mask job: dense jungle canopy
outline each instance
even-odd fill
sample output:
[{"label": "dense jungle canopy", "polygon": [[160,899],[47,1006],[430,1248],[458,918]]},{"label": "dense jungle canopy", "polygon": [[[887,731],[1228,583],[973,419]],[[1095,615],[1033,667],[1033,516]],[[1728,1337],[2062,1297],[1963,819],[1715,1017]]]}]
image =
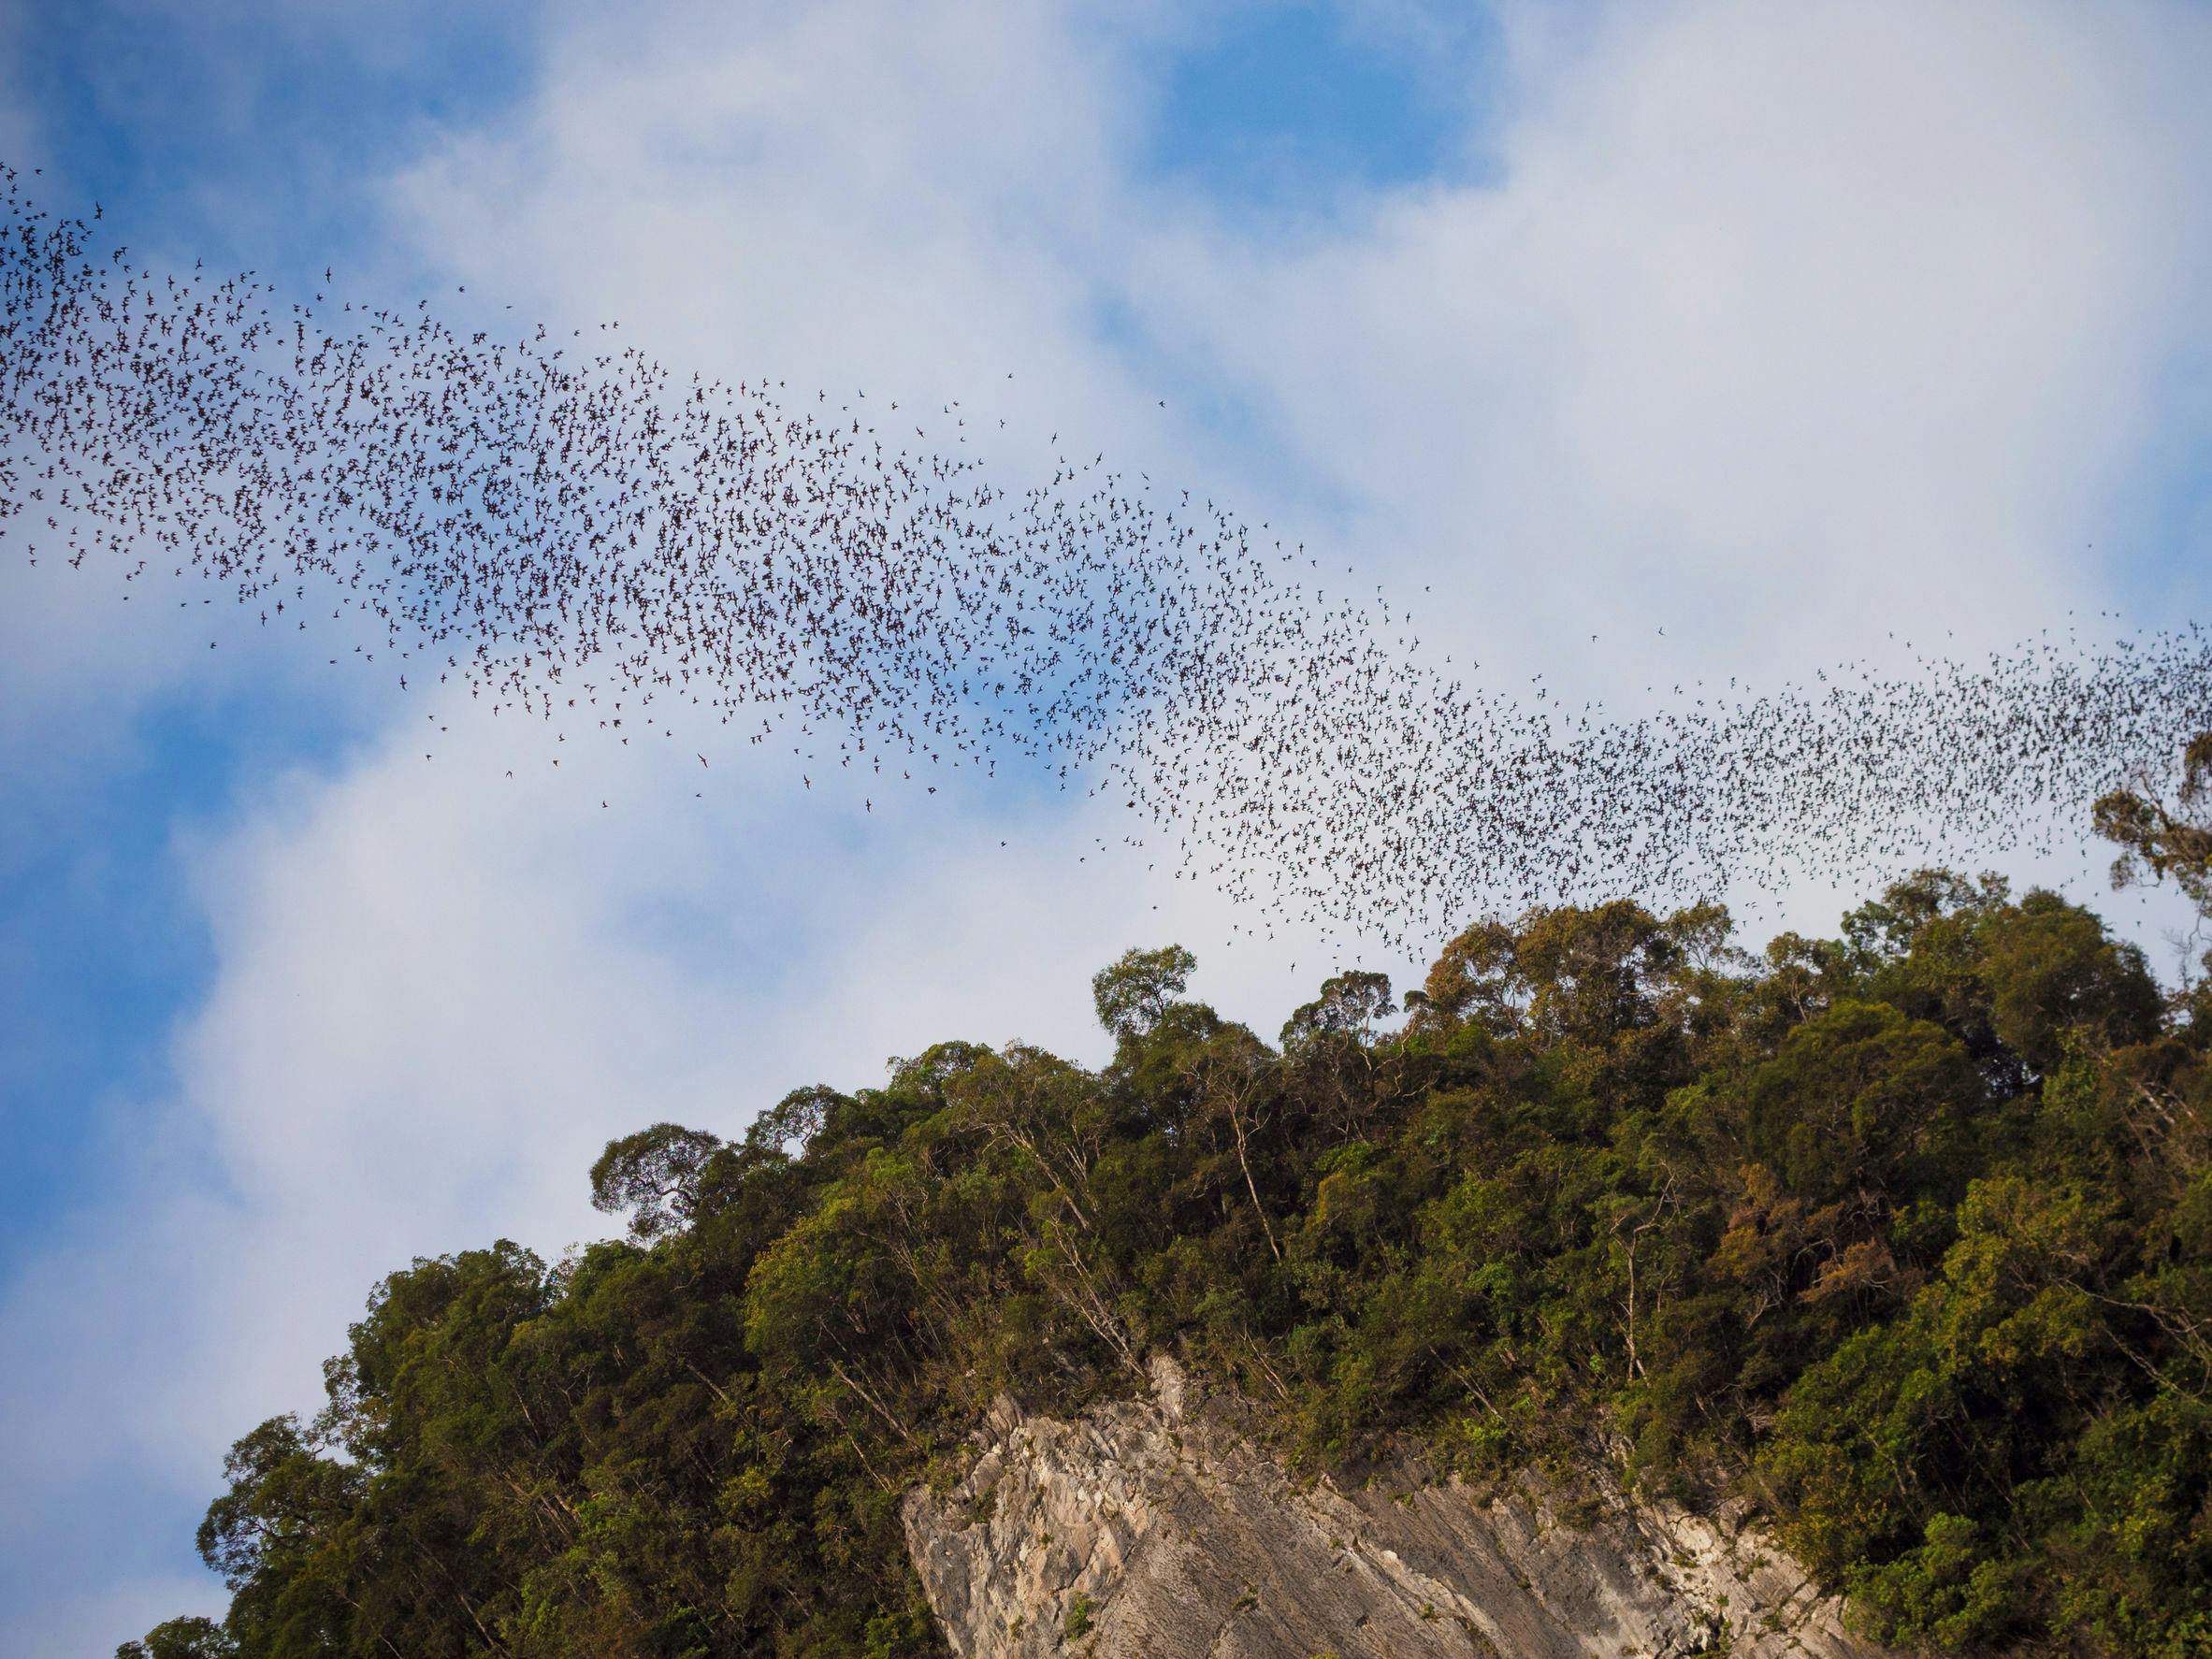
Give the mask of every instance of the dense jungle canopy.
[{"label": "dense jungle canopy", "polygon": [[[881,1089],[799,1090],[734,1137],[659,1123],[611,1144],[590,1174],[596,1202],[628,1217],[628,1235],[552,1263],[510,1242],[408,1266],[377,1286],[312,1421],[274,1418],[238,1440],[198,1544],[234,1593],[225,1620],[178,1619],[122,1651],[135,1659],[941,1653],[902,1544],[901,1494],[958,1467],[967,1434],[1000,1392],[1061,1410],[1137,1385],[1147,1351],[1164,1348],[1250,1399],[1286,1453],[1311,1469],[1348,1469],[1390,1440],[1417,1437],[1439,1468],[1491,1479],[1531,1465],[1571,1482],[1604,1464],[1629,1485],[1698,1502],[1742,1494],[1873,1636],[1950,1651],[2181,1656],[2212,1639],[2212,994],[2158,985],[2139,951],[2062,897],[1930,870],[1849,913],[1835,938],[1780,937],[1753,957],[1712,905],[1658,916],[1628,901],[1533,913],[1463,932],[1402,1005],[1378,974],[1334,977],[1269,1042],[1184,996],[1193,959],[1178,948],[1132,952],[1096,976],[1097,1011],[1118,1047],[1097,1073],[1034,1048],[947,1042],[895,1065]],[[2212,739],[2197,740],[2174,802],[2126,793],[2099,803],[2096,827],[2123,848],[2120,879],[2166,880],[2212,899]]]}]

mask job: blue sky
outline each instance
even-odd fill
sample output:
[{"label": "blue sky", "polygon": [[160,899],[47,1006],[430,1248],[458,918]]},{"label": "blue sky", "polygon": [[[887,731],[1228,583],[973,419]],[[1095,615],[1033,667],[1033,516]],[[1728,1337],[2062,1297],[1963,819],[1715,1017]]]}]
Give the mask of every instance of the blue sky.
[{"label": "blue sky", "polygon": [[[144,245],[186,251],[221,267],[263,269],[298,283],[357,250],[365,230],[356,186],[398,152],[417,123],[465,118],[513,94],[528,36],[499,27],[507,7],[415,7],[405,23],[411,49],[379,62],[359,55],[355,31],[277,22],[256,8],[98,3],[7,7],[0,33],[12,59],[8,94],[30,128],[51,201],[102,205]],[[112,1103],[158,1087],[169,1023],[203,991],[210,966],[207,935],[182,890],[175,843],[180,830],[221,815],[247,775],[330,757],[354,734],[340,707],[277,694],[266,683],[229,687],[163,686],[130,713],[126,736],[98,767],[61,775],[0,824],[0,1067],[17,1156],[0,1175],[0,1269],[82,1191],[107,1148]]]},{"label": "blue sky", "polygon": [[[480,120],[517,94],[534,38],[522,11],[502,7],[416,7],[406,21],[407,50],[365,59],[357,28],[272,22],[267,12],[126,3],[26,8],[15,19],[16,86],[36,123],[50,200],[98,202],[142,242],[311,284],[324,265],[355,258],[376,223],[364,188],[402,160],[423,126]],[[16,1160],[0,1176],[0,1266],[80,1192],[105,1146],[108,1104],[158,1087],[168,1025],[203,993],[211,964],[208,938],[182,887],[175,840],[180,829],[219,818],[250,775],[327,761],[359,733],[339,700],[298,700],[256,683],[213,694],[191,685],[164,687],[135,711],[114,763],[66,779],[60,797],[0,823],[1,1075],[21,1111]],[[1314,203],[1470,168],[1490,25],[1480,17],[1455,24],[1447,40],[1464,73],[1446,73],[1432,35],[1374,24],[1323,5],[1237,7],[1140,53],[1155,102],[1138,154],[1145,168],[1239,215],[1309,214]]]},{"label": "blue sky", "polygon": [[[1005,399],[1018,469],[1054,427],[1341,548],[1364,582],[1435,586],[1426,626],[1496,672],[1611,696],[1662,664],[1783,677],[1879,643],[1901,606],[1992,645],[2113,604],[2166,626],[2202,613],[2212,515],[2205,491],[2212,146],[2196,93],[2212,58],[2196,7],[1675,6],[1645,7],[645,6],[611,26],[582,7],[131,3],[0,6],[0,136],[27,146],[54,202],[100,202],[137,249],[307,282],[331,264],[379,300],[467,286],[539,316],[616,317],[667,360]],[[0,1174],[0,1479],[40,1515],[0,1524],[0,1652],[101,1652],[166,1612],[215,1600],[188,1543],[230,1435],[301,1404],[376,1272],[505,1233],[554,1250],[591,1230],[582,1173],[600,1141],[661,1116],[727,1131],[799,1082],[870,1080],[884,1057],[952,1033],[1088,1050],[1087,974],[1126,945],[1179,937],[1199,951],[1202,990],[1265,1031],[1357,940],[1251,942],[1220,901],[1149,874],[1095,809],[1018,781],[876,810],[735,761],[703,810],[674,773],[600,765],[615,806],[494,787],[511,737],[455,711],[452,765],[420,765],[413,704],[223,623],[219,669],[162,622],[0,566],[0,1097],[12,1153]],[[1598,656],[1583,635],[1657,614],[1684,656]],[[1821,926],[1850,895],[1806,889],[1795,919]]]},{"label": "blue sky", "polygon": [[[282,20],[265,7],[101,4],[17,7],[0,36],[13,41],[12,96],[30,123],[49,200],[100,204],[139,244],[302,284],[359,257],[378,228],[370,187],[403,160],[422,129],[491,116],[528,75],[536,30],[521,7],[416,6],[399,31],[406,44],[364,53],[361,22]],[[283,685],[272,673],[215,689],[184,682],[152,686],[123,713],[98,765],[42,774],[0,823],[0,1099],[6,1100],[12,1155],[0,1173],[0,1276],[87,1201],[132,1132],[133,1107],[166,1089],[173,1027],[205,998],[216,963],[205,916],[192,900],[181,842],[218,828],[256,777],[338,765],[363,725],[342,697]],[[1144,55],[1158,98],[1143,165],[1238,213],[1286,213],[1296,204],[1455,166],[1473,105],[1400,35],[1357,28],[1326,7],[1288,6],[1222,17],[1187,41],[1164,41]],[[100,1469],[79,1489],[76,1519],[12,1557],[0,1595],[16,1606],[105,1575],[189,1576],[199,1496],[135,1479],[128,1462]],[[728,947],[683,906],[643,907],[632,922],[678,956]],[[181,1146],[187,1180],[216,1175]],[[326,1338],[340,1338],[343,1308],[334,1309]]]},{"label": "blue sky", "polygon": [[1254,216],[1309,213],[1314,203],[1389,186],[1480,175],[1485,118],[1499,66],[1498,21],[1477,7],[1410,30],[1323,4],[1248,7],[1202,21],[1193,36],[1174,41],[1151,67],[1158,78],[1157,107],[1142,158],[1146,166],[1207,194],[1227,213]]},{"label": "blue sky", "polygon": [[85,5],[13,7],[14,84],[33,113],[43,163],[71,195],[108,204],[151,239],[299,280],[357,250],[366,232],[359,190],[398,157],[425,123],[470,119],[515,95],[532,39],[526,10],[497,6],[400,4],[380,24],[368,8],[174,5],[94,0]]}]

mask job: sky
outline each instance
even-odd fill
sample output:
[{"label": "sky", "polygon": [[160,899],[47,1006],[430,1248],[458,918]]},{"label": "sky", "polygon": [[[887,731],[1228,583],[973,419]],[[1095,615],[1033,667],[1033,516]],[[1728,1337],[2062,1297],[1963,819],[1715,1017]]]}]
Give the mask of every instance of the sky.
[{"label": "sky", "polygon": [[[993,471],[1021,479],[1055,431],[1340,553],[1360,583],[1420,603],[1424,635],[1495,677],[1628,703],[1655,671],[1786,680],[1881,651],[1901,616],[1971,652],[2063,626],[2176,626],[2205,615],[2211,539],[2212,11],[2182,3],[1430,5],[932,3],[544,5],[262,0],[0,0],[0,151],[57,205],[102,204],[141,259],[246,269],[383,305],[432,295],[453,322],[606,320],[670,365],[976,406],[1009,422]],[[1241,933],[1226,900],[1149,870],[1116,812],[1016,778],[859,806],[752,750],[700,779],[655,757],[589,752],[556,786],[513,761],[543,737],[326,662],[325,640],[269,641],[179,586],[193,621],[0,549],[0,1653],[101,1653],[161,1618],[222,1603],[190,1542],[229,1441],[272,1412],[308,1407],[374,1279],[409,1260],[512,1236],[551,1254],[601,1233],[584,1174],[605,1139],[664,1118],[729,1134],[797,1085],[877,1082],[887,1060],[942,1038],[1027,1039],[1095,1061],[1088,975],[1130,945],[1184,942],[1200,959],[1193,990],[1268,1035],[1330,970],[1357,961],[1419,976],[1370,939]],[[2172,968],[2172,909],[2102,894],[2093,856],[1997,868],[2074,885]],[[1798,887],[1779,918],[1822,929],[1864,894]]]}]

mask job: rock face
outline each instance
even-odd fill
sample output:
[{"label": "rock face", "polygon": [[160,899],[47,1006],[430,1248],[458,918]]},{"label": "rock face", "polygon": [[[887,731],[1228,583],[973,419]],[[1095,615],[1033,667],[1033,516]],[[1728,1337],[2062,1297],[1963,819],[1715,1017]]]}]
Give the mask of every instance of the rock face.
[{"label": "rock face", "polygon": [[1476,1654],[1520,1659],[1662,1659],[1725,1651],[1737,1659],[1867,1659],[1882,1651],[1844,1633],[1834,1600],[1819,1596],[1790,1560],[1755,1536],[1668,1506],[1621,1506],[1590,1525],[1560,1521],[1535,1486],[1505,1498],[1480,1498],[1457,1483],[1424,1481],[1410,1463],[1354,1490],[1294,1479],[1243,1435],[1231,1403],[1202,1399],[1172,1361],[1154,1360],[1152,1398],[1104,1407],[1071,1423],[1027,1415],[1002,1402],[971,1474],[947,1496],[916,1491],[904,1508],[908,1546],[927,1595],[961,1659],[1035,1659],[1068,1653],[1100,1659],[1410,1659]]}]

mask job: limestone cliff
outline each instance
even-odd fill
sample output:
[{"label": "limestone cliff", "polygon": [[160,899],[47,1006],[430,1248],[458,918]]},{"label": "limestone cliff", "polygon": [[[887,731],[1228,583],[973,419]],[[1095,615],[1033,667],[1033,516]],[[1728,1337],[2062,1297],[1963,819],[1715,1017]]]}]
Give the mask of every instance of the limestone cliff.
[{"label": "limestone cliff", "polygon": [[1564,1522],[1534,1484],[1503,1497],[1480,1496],[1455,1482],[1424,1481],[1410,1463],[1355,1486],[1297,1481],[1242,1434],[1232,1404],[1202,1398],[1171,1361],[1155,1360],[1151,1398],[1106,1406],[1072,1422],[1025,1415],[1003,1403],[967,1478],[947,1494],[915,1492],[904,1510],[908,1544],[926,1592],[961,1659],[1031,1659],[1081,1653],[1099,1659],[1286,1659],[1504,1655],[1515,1659],[1661,1659],[1725,1650],[1737,1659],[1859,1659],[1879,1650],[1844,1633],[1835,1601],[1818,1595],[1788,1559],[1753,1535],[1667,1506],[1619,1506],[1592,1523]]}]

